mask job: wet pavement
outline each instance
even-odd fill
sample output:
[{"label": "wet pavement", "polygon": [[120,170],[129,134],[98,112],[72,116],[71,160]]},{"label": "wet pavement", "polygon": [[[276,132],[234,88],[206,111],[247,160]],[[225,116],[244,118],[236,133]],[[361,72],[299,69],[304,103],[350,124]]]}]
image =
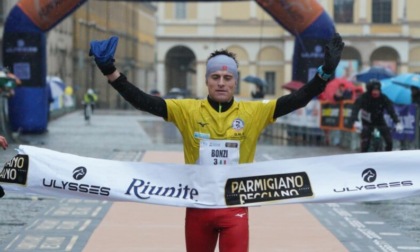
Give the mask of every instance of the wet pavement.
[{"label": "wet pavement", "polygon": [[[173,125],[165,122],[161,119],[138,111],[113,111],[97,110],[93,116],[90,124],[85,123],[81,110],[63,116],[50,122],[48,128],[48,132],[41,134],[26,134],[19,137],[21,144],[31,145],[68,153],[97,158],[110,159],[126,161],[137,161],[140,154],[148,150],[167,151],[182,151],[182,139]],[[420,196],[398,200],[362,203],[322,204],[306,204],[306,208],[344,244],[349,251],[420,251],[420,213],[417,209],[420,203]],[[20,233],[31,229],[37,217],[44,214],[49,209],[55,209],[58,214],[61,205],[71,205],[76,210],[78,202],[66,201],[59,199],[44,197],[29,197],[24,195],[10,194],[6,192],[6,196],[0,200],[0,250],[7,248],[10,252],[12,242]],[[336,147],[296,146],[273,145],[261,138],[256,155],[256,161],[263,161],[290,158],[331,155],[350,152]],[[12,143],[8,149],[0,154],[0,161],[3,163],[11,159],[16,153],[14,149],[18,147],[18,143]],[[110,203],[92,202],[87,202],[94,209],[100,209],[101,213],[107,211]],[[60,222],[64,227],[70,223],[83,226],[83,223],[74,223],[70,220]],[[70,251],[80,251],[84,243],[80,244]],[[45,250],[52,251],[59,251],[47,246]],[[67,237],[69,241],[71,243],[73,237]],[[99,218],[92,218],[98,222]]]}]

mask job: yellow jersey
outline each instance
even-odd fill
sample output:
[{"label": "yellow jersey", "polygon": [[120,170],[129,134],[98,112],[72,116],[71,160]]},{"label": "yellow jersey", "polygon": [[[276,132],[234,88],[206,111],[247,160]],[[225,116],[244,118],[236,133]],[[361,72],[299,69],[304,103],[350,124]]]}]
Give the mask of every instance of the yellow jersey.
[{"label": "yellow jersey", "polygon": [[275,121],[273,118],[277,100],[245,101],[234,101],[231,107],[227,110],[223,112],[219,112],[214,109],[206,99],[201,100],[191,99],[167,99],[166,101],[168,114],[167,121],[175,124],[182,136],[183,140],[185,162],[188,164],[195,164],[199,157],[200,139],[225,140],[238,140],[240,143],[240,154],[239,163],[248,163],[253,162],[257,143],[260,134],[265,127]]}]

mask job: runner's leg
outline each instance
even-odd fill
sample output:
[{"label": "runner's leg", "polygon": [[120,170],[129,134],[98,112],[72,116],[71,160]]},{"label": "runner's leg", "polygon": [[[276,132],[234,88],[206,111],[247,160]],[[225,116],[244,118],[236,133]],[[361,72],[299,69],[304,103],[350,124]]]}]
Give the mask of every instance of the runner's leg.
[{"label": "runner's leg", "polygon": [[186,215],[185,232],[186,244],[186,248],[187,252],[214,252],[216,246],[218,235],[218,229],[213,225],[214,217],[214,209],[201,209],[187,208]]},{"label": "runner's leg", "polygon": [[248,212],[248,208],[228,208],[223,210],[225,214],[221,218],[218,224],[220,228],[219,249],[220,252],[247,252],[249,248],[249,235]]}]

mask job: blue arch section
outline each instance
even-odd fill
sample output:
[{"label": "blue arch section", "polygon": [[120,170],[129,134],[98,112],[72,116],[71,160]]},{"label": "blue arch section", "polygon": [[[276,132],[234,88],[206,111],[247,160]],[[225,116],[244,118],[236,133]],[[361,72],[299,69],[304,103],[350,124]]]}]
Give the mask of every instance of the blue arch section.
[{"label": "blue arch section", "polygon": [[[13,8],[6,19],[3,37],[3,65],[9,69],[22,80],[22,85],[15,89],[15,95],[9,99],[9,117],[12,130],[24,132],[42,132],[47,129],[49,104],[48,103],[48,91],[46,85],[46,32],[52,28],[88,0],[72,1],[62,1],[58,5],[56,0],[44,1],[20,0],[17,5]],[[293,59],[292,78],[306,83],[314,74],[317,67],[323,63],[324,45],[335,32],[335,28],[333,22],[316,0],[286,0],[278,1],[254,0],[280,25],[296,37]],[[172,0],[172,2],[201,2],[190,0]],[[126,0],[128,1],[149,2],[145,0]],[[164,0],[156,0],[156,2],[167,2]]]},{"label": "blue arch section", "polygon": [[11,11],[6,21],[4,30],[3,41],[3,53],[4,57],[3,62],[4,66],[8,68],[21,79],[22,85],[15,89],[15,95],[8,100],[9,104],[9,118],[11,125],[12,131],[33,132],[40,132],[45,131],[47,124],[47,116],[48,110],[47,95],[45,87],[46,65],[46,54],[45,50],[46,38],[44,32],[34,25],[19,7],[15,6]]},{"label": "blue arch section", "polygon": [[3,65],[15,74],[22,81],[22,85],[18,86],[15,90],[15,95],[8,100],[10,126],[13,131],[39,133],[43,132],[47,129],[49,105],[49,91],[46,84],[47,67],[46,58],[46,32],[51,29],[85,1],[68,1],[63,4],[57,4],[56,1],[42,2],[38,2],[30,0],[20,0],[17,5],[12,8],[6,20],[4,29],[3,40]]},{"label": "blue arch section", "polygon": [[335,32],[335,28],[333,22],[326,12],[324,11],[305,31],[295,36],[295,40],[293,60],[292,76],[293,80],[297,80],[306,83],[314,76],[318,67],[323,64],[324,56],[324,44],[332,37]]}]

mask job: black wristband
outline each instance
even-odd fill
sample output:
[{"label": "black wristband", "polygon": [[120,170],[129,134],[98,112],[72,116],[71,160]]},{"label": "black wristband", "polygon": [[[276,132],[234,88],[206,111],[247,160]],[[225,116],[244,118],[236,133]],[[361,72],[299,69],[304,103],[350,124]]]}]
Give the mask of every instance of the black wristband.
[{"label": "black wristband", "polygon": [[322,66],[318,67],[317,72],[319,77],[325,81],[327,81],[331,78],[332,74],[330,73],[328,73],[324,71],[325,67],[321,65]]}]

